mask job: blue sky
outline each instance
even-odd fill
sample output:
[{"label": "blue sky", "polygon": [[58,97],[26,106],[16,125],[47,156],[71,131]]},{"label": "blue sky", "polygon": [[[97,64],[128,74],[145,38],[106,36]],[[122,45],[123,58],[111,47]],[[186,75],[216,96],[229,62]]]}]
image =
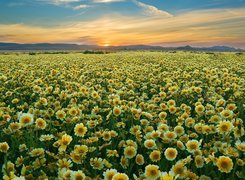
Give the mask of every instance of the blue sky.
[{"label": "blue sky", "polygon": [[[3,30],[0,34],[0,41],[7,42],[18,42],[20,43],[49,41],[47,42],[84,43],[105,45],[138,44],[150,44],[168,46],[181,45],[185,43],[198,46],[219,45],[230,45],[238,47],[244,47],[244,41],[240,39],[245,37],[243,31],[245,31],[245,0],[148,0],[0,0],[0,26]],[[64,34],[71,38],[61,38]],[[209,36],[210,41],[206,40]],[[132,37],[135,37],[133,42]],[[72,35],[73,32],[76,36]]]}]

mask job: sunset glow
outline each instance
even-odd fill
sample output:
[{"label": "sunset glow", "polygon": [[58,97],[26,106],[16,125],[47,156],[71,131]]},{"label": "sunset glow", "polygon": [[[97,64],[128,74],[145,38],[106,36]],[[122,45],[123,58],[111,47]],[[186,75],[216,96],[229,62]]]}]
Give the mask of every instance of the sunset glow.
[{"label": "sunset glow", "polygon": [[207,0],[198,3],[193,0],[189,1],[193,3],[184,3],[179,0],[175,2],[158,0],[154,1],[120,0],[92,0],[88,1],[74,0],[37,0],[33,1],[25,0],[19,1],[15,0],[10,2],[6,1],[0,1],[0,8],[1,13],[0,20],[0,42],[33,43],[64,43],[93,44],[105,46],[116,45],[146,44],[153,45],[169,46],[190,45],[198,46],[227,45],[244,48],[245,30],[245,6],[244,1],[237,0],[233,1],[215,1]]}]

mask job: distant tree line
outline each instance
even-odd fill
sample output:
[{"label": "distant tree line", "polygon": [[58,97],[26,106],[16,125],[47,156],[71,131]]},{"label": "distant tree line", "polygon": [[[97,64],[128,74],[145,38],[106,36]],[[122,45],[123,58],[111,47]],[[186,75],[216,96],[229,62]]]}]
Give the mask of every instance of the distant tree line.
[{"label": "distant tree line", "polygon": [[84,54],[107,54],[111,52],[103,51],[93,51],[87,50],[82,53]]}]

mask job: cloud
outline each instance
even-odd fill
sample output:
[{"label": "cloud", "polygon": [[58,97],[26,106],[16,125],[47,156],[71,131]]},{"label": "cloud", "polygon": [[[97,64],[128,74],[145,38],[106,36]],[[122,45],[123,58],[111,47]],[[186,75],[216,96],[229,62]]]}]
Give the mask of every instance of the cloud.
[{"label": "cloud", "polygon": [[177,15],[169,18],[155,17],[143,17],[139,18],[117,15],[101,17],[99,19],[86,21],[77,22],[72,24],[53,27],[40,27],[21,24],[0,24],[0,40],[7,42],[30,43],[37,43],[46,42],[55,43],[59,42],[86,43],[92,43],[101,45],[106,44],[117,45],[140,44],[154,44],[166,46],[175,45],[185,45],[187,44],[197,46],[227,45],[245,48],[245,39],[244,8],[232,9],[227,10],[223,9],[205,10],[194,11]]},{"label": "cloud", "polygon": [[[36,1],[42,2],[47,4],[51,4],[57,6],[62,6],[74,9],[74,10],[85,9],[93,6],[86,4],[75,5],[77,4],[77,3],[81,1],[82,0],[38,0]],[[76,4],[73,4],[74,3]]]},{"label": "cloud", "polygon": [[81,1],[79,0],[37,0],[37,1],[46,3],[56,5],[67,4]]},{"label": "cloud", "polygon": [[99,43],[97,38],[96,38],[92,36],[83,36],[79,38],[79,41],[83,43],[81,44],[90,44],[88,45],[98,44]]},{"label": "cloud", "polygon": [[126,1],[124,0],[91,0],[95,3],[106,3],[119,2]]},{"label": "cloud", "polygon": [[160,16],[171,17],[173,16],[169,13],[165,11],[161,10],[154,6],[143,3],[136,0],[132,0],[136,5],[143,9],[145,13],[151,16]]},{"label": "cloud", "polygon": [[76,10],[81,9],[85,9],[93,6],[85,4],[80,4],[82,5],[79,5],[72,8]]}]

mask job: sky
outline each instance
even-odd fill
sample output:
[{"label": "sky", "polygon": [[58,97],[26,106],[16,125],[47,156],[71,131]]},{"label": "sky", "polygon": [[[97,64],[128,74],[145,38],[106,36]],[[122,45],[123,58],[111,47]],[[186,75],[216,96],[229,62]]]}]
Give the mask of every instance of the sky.
[{"label": "sky", "polygon": [[63,43],[92,44],[104,46],[114,46],[138,44],[169,46],[180,46],[189,45],[201,47],[205,46],[224,45],[245,49],[245,0],[0,0],[0,42],[31,43]]}]

